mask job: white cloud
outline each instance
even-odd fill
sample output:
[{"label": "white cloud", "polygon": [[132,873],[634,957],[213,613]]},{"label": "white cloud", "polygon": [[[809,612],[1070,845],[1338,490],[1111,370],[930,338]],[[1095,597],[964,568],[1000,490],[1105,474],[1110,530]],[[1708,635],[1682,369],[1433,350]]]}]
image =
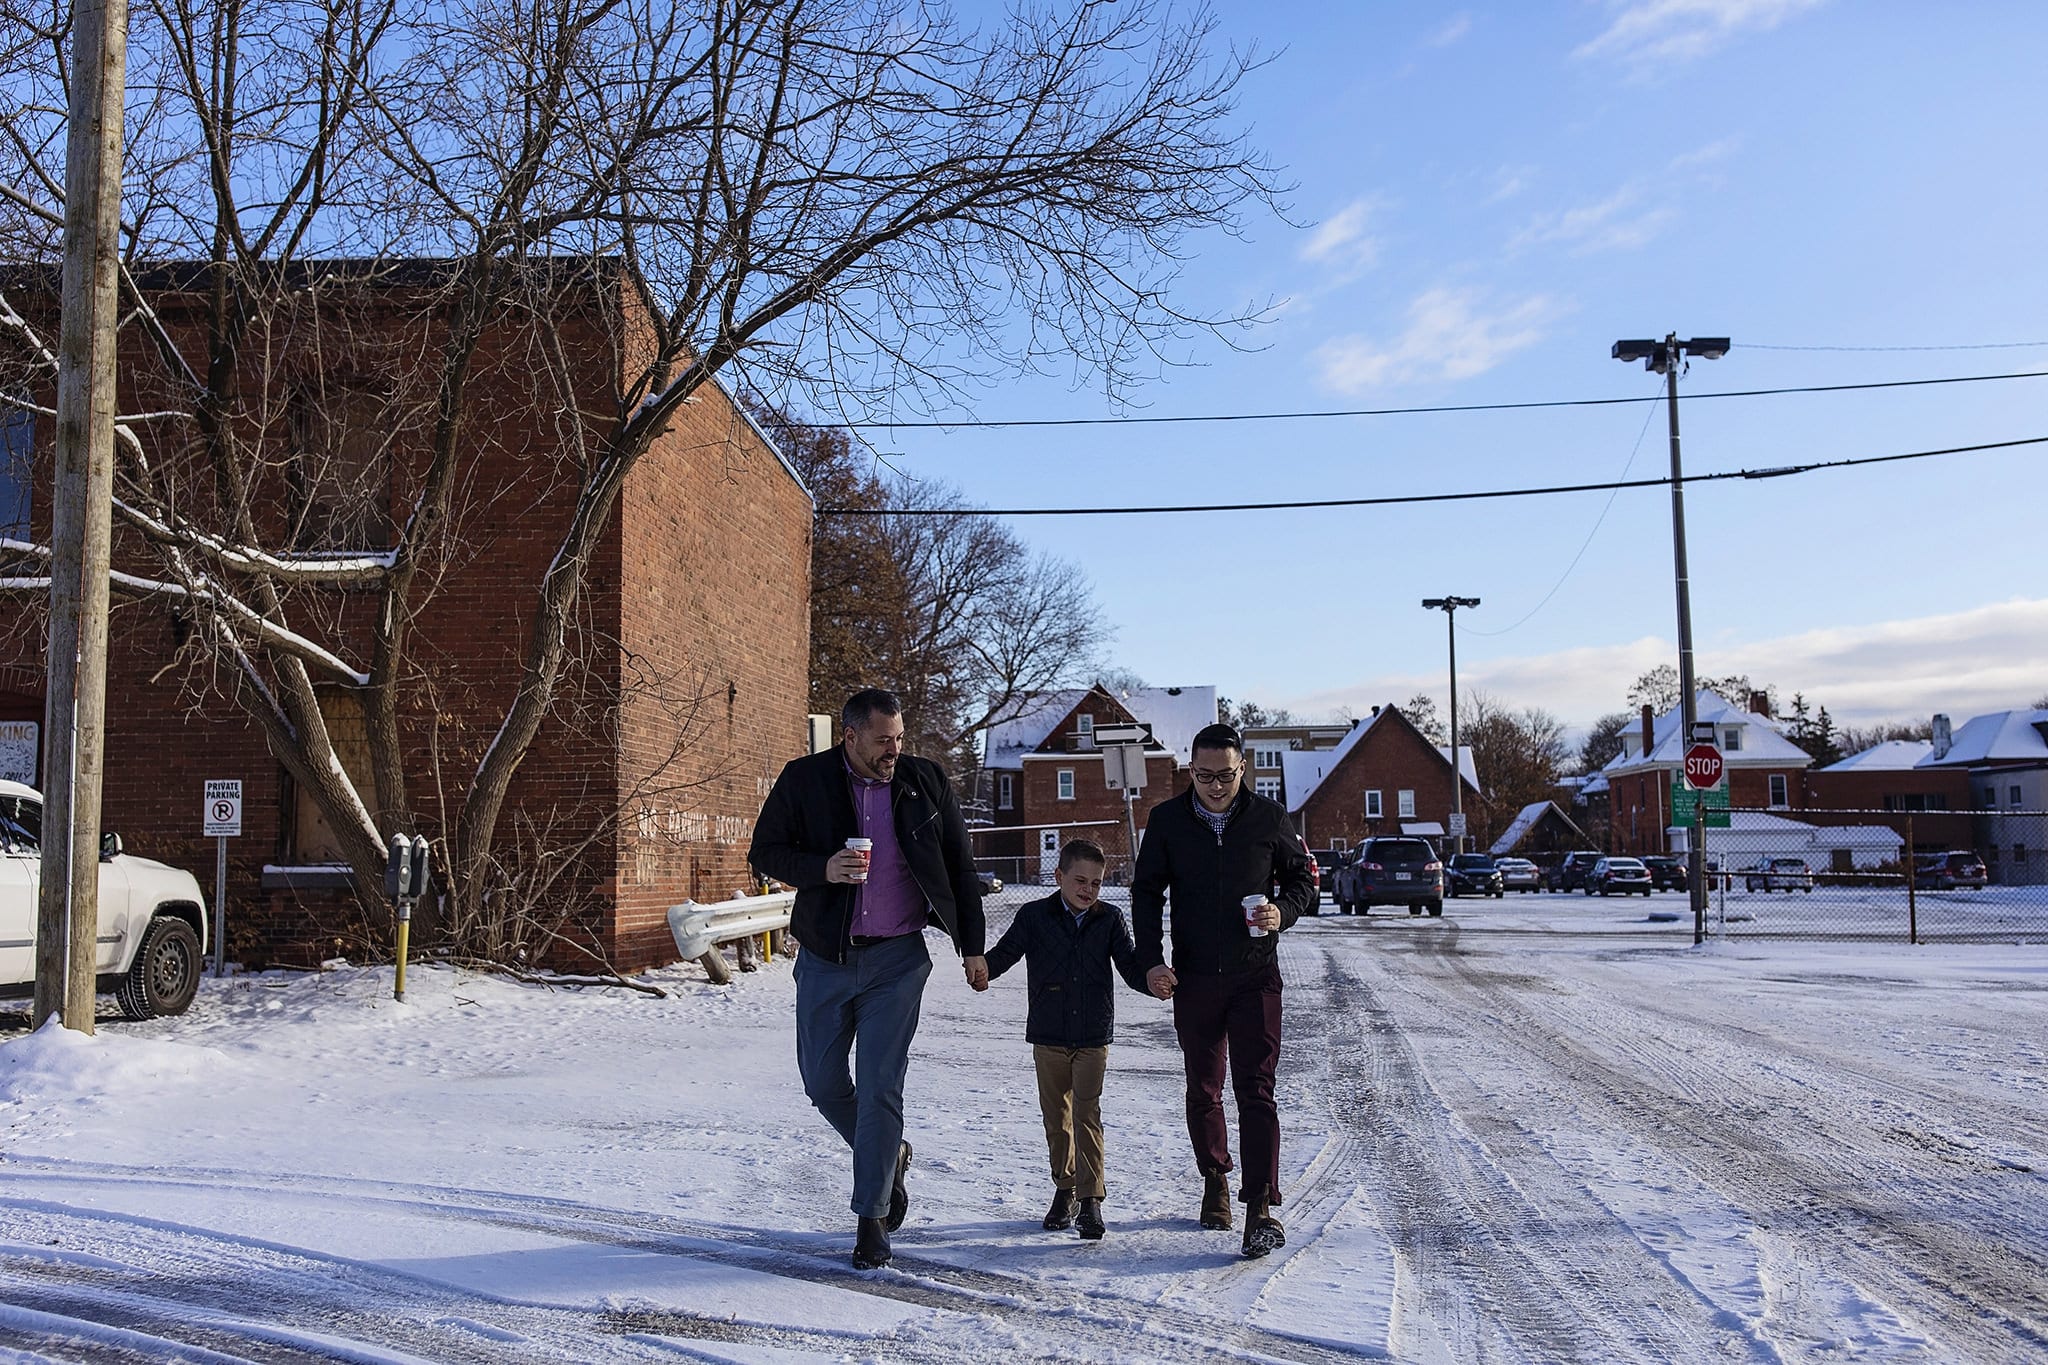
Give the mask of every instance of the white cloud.
[{"label": "white cloud", "polygon": [[[1703,676],[1741,674],[1777,687],[1781,703],[1802,692],[1813,706],[1825,705],[1836,724],[1861,725],[1948,713],[1958,726],[1972,715],[2026,705],[2048,691],[2048,599],[2016,599],[1946,614],[1849,627],[1828,627],[1770,639],[1714,642],[1696,648],[1696,667]],[[1618,644],[1487,660],[1460,659],[1460,687],[1479,687],[1515,707],[1540,706],[1578,727],[1623,706],[1630,682],[1650,668],[1677,660],[1675,642],[1653,636]],[[1379,674],[1356,684],[1275,702],[1301,714],[1328,714],[1347,707],[1362,716],[1375,704],[1398,703],[1419,691],[1441,696],[1446,682],[1442,671]]]},{"label": "white cloud", "polygon": [[1709,54],[1745,31],[1767,31],[1825,0],[1607,0],[1614,17],[1608,28],[1575,51],[1578,57],[1610,57],[1642,68],[1651,64],[1690,61]]},{"label": "white cloud", "polygon": [[1642,194],[1635,186],[1626,186],[1597,203],[1541,215],[1530,222],[1509,244],[1510,251],[1519,251],[1535,245],[1555,243],[1569,246],[1576,255],[1636,249],[1650,242],[1676,214],[1670,207],[1640,208]]},{"label": "white cloud", "polygon": [[1503,166],[1495,174],[1493,190],[1485,202],[1490,203],[1502,202],[1519,194],[1526,188],[1534,172],[1528,168]]},{"label": "white cloud", "polygon": [[1298,254],[1301,260],[1332,267],[1343,280],[1354,278],[1377,263],[1378,241],[1367,233],[1366,228],[1377,208],[1371,200],[1361,198],[1353,201],[1318,225]]},{"label": "white cloud", "polygon": [[1408,306],[1406,330],[1389,344],[1358,334],[1330,339],[1314,355],[1322,383],[1335,391],[1351,393],[1394,384],[1462,380],[1492,370],[1508,356],[1541,340],[1548,324],[1565,310],[1555,301],[1539,294],[1488,308],[1477,290],[1433,289],[1419,296]]},{"label": "white cloud", "polygon": [[1447,47],[1459,41],[1470,32],[1473,22],[1469,12],[1459,12],[1424,38],[1424,45],[1433,48]]}]

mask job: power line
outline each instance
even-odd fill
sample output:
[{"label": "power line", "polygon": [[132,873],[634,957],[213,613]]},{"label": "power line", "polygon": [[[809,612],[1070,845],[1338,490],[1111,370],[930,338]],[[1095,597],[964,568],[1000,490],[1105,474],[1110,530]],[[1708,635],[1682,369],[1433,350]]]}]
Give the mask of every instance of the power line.
[{"label": "power line", "polygon": [[[1337,410],[1308,410],[1269,412],[1058,418],[851,421],[835,424],[850,430],[981,429],[1156,425],[1319,419],[1613,406],[1660,401],[1658,395]],[[1961,384],[2048,377],[2048,370],[1992,374],[1725,391],[1687,392],[1684,401],[1841,392]]]},{"label": "power line", "polygon": [[[992,509],[973,507],[941,508],[818,508],[817,516],[990,516],[1013,517],[1114,516],[1294,510],[1442,503],[1671,486],[1669,475],[1642,479],[1459,492],[1255,503],[1076,508],[1054,507]],[[1685,476],[1684,484],[1778,478],[1825,470],[1882,464],[2048,443],[2047,436],[1887,455],[1849,458],[1752,470],[1746,469]]]},{"label": "power line", "polygon": [[1771,344],[1747,342],[1733,343],[1733,348],[1796,352],[1906,353],[2027,349],[2048,347],[2048,340],[2019,342],[1937,345],[1860,346]]}]

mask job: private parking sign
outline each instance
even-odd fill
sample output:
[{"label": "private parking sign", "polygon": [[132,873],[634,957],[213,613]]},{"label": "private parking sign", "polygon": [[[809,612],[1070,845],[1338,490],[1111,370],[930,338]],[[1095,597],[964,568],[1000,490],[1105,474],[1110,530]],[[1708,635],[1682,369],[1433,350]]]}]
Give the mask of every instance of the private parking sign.
[{"label": "private parking sign", "polygon": [[237,837],[241,836],[242,784],[241,780],[209,780],[204,783],[205,790],[203,824],[203,837]]}]

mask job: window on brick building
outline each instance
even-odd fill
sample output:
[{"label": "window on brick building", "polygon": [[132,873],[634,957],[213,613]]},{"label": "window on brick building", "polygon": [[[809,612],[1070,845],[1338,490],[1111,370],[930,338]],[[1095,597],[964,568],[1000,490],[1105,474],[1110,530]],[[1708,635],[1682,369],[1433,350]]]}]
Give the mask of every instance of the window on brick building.
[{"label": "window on brick building", "polygon": [[363,385],[338,385],[301,393],[290,413],[291,454],[285,470],[290,493],[291,545],[298,551],[363,551],[389,548],[394,538],[390,504],[391,450],[396,434],[391,405],[382,395]]},{"label": "window on brick building", "polygon": [[1254,766],[1258,768],[1274,769],[1282,767],[1282,748],[1261,746],[1254,749]]},{"label": "window on brick building", "polygon": [[1772,773],[1768,775],[1769,793],[1769,805],[1773,807],[1783,807],[1789,805],[1788,784],[1787,775],[1780,773]]},{"label": "window on brick building", "polygon": [[1397,793],[1397,809],[1399,818],[1408,819],[1415,818],[1416,811],[1415,792],[1409,789],[1403,789]]},{"label": "window on brick building", "polygon": [[1262,778],[1255,779],[1255,791],[1257,795],[1275,800],[1281,799],[1283,784],[1280,778]]},{"label": "window on brick building", "polygon": [[[374,790],[365,715],[360,697],[353,692],[322,687],[317,692],[321,715],[344,771],[367,802]],[[312,865],[347,861],[342,844],[310,792],[297,787],[293,813],[292,856],[293,862]]]},{"label": "window on brick building", "polygon": [[1365,818],[1376,820],[1383,818],[1383,811],[1382,792],[1377,789],[1370,789],[1364,792]]},{"label": "window on brick building", "polygon": [[1071,769],[1059,769],[1057,773],[1057,799],[1064,801],[1074,800],[1076,796],[1075,783],[1075,771]]},{"label": "window on brick building", "polygon": [[1012,809],[1014,805],[1014,775],[1006,772],[997,775],[997,803],[999,809]]},{"label": "window on brick building", "polygon": [[1091,714],[1082,713],[1076,717],[1076,724],[1077,732],[1084,740],[1092,740],[1094,733],[1094,718]]}]

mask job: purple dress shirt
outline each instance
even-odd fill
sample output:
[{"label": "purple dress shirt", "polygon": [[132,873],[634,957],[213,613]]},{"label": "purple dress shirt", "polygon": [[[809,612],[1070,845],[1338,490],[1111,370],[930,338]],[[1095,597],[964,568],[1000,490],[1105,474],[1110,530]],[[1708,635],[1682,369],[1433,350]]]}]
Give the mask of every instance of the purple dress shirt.
[{"label": "purple dress shirt", "polygon": [[902,853],[893,819],[891,783],[862,777],[848,765],[847,769],[860,835],[872,841],[867,881],[858,887],[850,932],[856,937],[883,938],[922,932],[928,921],[928,907]]}]

